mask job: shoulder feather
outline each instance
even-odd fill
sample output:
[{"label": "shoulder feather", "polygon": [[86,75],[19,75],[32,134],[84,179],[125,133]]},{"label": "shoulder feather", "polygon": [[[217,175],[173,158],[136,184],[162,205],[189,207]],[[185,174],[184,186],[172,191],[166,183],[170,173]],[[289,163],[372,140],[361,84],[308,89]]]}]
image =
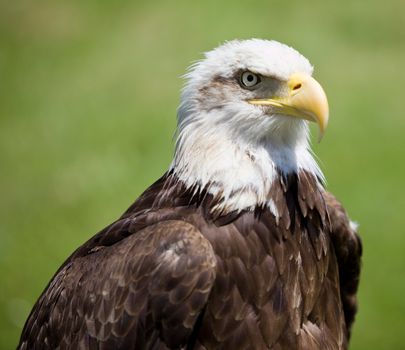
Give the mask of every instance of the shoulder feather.
[{"label": "shoulder feather", "polygon": [[110,246],[101,246],[84,256],[73,257],[56,275],[38,301],[25,325],[19,347],[25,349],[46,348],[90,348],[95,347],[120,349],[135,348],[179,348],[193,341],[194,328],[198,326],[199,315],[202,313],[216,276],[216,259],[210,244],[193,225],[179,220],[170,220],[155,224],[125,238]]}]

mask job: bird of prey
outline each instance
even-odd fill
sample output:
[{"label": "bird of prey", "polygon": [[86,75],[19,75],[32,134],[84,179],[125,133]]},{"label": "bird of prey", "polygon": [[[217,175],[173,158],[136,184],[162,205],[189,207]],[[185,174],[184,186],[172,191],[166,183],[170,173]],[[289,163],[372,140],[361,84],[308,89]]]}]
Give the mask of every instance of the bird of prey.
[{"label": "bird of prey", "polygon": [[317,122],[321,137],[327,126],[329,113],[326,95],[321,86],[312,76],[313,68],[307,59],[291,47],[275,41],[253,39],[229,41],[209,52],[188,71],[178,111],[177,139],[173,161],[167,172],[144,192],[121,217],[79,247],[60,267],[34,306],[23,330],[19,345],[22,349],[347,349],[357,305],[356,293],[360,274],[361,241],[341,204],[325,189],[323,176],[310,150],[308,122]]}]

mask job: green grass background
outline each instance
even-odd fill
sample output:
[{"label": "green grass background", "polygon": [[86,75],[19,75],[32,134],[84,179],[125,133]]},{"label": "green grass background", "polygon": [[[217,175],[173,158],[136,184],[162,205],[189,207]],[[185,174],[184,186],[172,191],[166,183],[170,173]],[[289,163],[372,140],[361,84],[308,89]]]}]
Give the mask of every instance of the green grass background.
[{"label": "green grass background", "polygon": [[328,187],[338,196],[355,220],[359,222],[364,245],[363,269],[359,296],[360,306],[351,344],[351,349],[401,349],[405,343],[405,217],[404,213],[405,89],[405,2],[401,1],[208,1],[53,1],[1,1],[0,6],[0,349],[15,348],[24,321],[32,305],[56,269],[75,248],[122,213],[135,198],[167,169],[172,156],[176,109],[182,82],[180,78],[189,63],[201,57],[201,53],[228,39],[258,37],[276,39],[296,47],[315,64],[315,75],[327,91],[331,109],[330,125],[322,143],[314,146],[328,180]]}]

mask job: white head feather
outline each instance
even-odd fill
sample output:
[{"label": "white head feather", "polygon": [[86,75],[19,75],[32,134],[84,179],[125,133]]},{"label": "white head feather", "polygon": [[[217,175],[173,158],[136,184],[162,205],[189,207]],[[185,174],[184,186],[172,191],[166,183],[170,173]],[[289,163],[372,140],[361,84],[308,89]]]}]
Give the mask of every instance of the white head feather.
[{"label": "white head feather", "polygon": [[267,110],[249,103],[247,99],[255,97],[255,92],[241,87],[237,81],[238,72],[250,71],[269,78],[269,83],[265,88],[271,89],[272,81],[286,81],[294,73],[298,72],[312,75],[313,69],[308,60],[294,49],[275,41],[252,39],[241,41],[230,41],[205,54],[205,58],[192,66],[186,76],[187,81],[182,93],[178,114],[178,136],[175,155],[171,168],[180,180],[184,182],[188,187],[205,188],[214,195],[221,194],[225,200],[221,204],[226,211],[252,209],[257,205],[268,204],[269,208],[277,215],[276,210],[268,195],[272,182],[279,172],[286,174],[304,169],[319,178],[324,178],[312,155],[309,145],[307,121],[282,115],[269,115]]}]

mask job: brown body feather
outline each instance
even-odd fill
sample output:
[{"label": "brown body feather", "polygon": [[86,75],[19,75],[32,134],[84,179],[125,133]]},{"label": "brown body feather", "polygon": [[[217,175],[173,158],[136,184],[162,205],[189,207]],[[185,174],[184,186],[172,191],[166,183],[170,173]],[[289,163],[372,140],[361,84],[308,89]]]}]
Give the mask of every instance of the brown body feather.
[{"label": "brown body feather", "polygon": [[361,241],[351,228],[346,213],[333,196],[321,190],[313,176],[301,171],[298,175],[281,176],[275,180],[268,197],[274,201],[279,214],[278,219],[266,208],[257,207],[255,211],[221,214],[211,210],[220,199],[213,198],[204,191],[196,192],[187,189],[171,174],[167,174],[147,190],[127,211],[121,218],[89,240],[70,257],[58,271],[35,305],[25,325],[19,345],[20,349],[285,349],[346,349],[356,309],[356,293],[360,271]]}]

